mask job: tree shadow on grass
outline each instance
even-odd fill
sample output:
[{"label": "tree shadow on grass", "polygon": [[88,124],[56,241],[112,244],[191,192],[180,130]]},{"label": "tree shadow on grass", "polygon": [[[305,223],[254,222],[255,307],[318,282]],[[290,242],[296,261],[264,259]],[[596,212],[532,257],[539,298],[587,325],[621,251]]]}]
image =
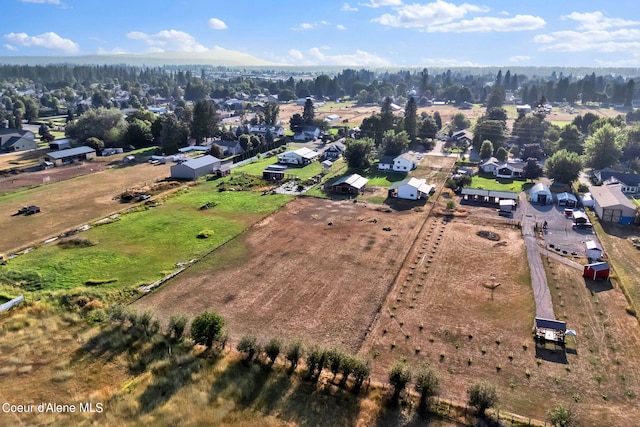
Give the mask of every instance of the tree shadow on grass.
[{"label": "tree shadow on grass", "polygon": [[214,401],[219,398],[227,400],[232,400],[244,407],[248,407],[254,404],[262,395],[266,395],[270,399],[277,398],[280,391],[284,392],[288,389],[288,384],[281,384],[273,390],[271,385],[266,386],[267,383],[272,381],[271,377],[272,373],[270,368],[258,363],[247,362],[238,360],[230,362],[220,374],[216,378],[211,386],[210,393],[211,400]]},{"label": "tree shadow on grass", "polygon": [[145,414],[149,413],[166,402],[182,388],[191,382],[192,375],[200,370],[206,362],[190,353],[186,353],[168,358],[160,362],[157,367],[153,370],[154,376],[153,382],[145,388],[139,399],[140,407],[140,413]]}]

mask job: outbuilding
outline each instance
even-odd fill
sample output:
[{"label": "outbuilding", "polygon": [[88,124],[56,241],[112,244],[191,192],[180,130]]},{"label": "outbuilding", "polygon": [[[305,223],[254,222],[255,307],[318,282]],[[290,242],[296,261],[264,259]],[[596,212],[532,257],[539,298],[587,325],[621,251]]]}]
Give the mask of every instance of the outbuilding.
[{"label": "outbuilding", "polygon": [[606,262],[596,262],[584,266],[583,277],[592,280],[608,280],[610,273],[610,265]]},{"label": "outbuilding", "polygon": [[263,171],[263,178],[270,181],[278,181],[284,179],[285,175],[285,171],[287,170],[287,166],[277,164],[273,164],[266,167]]},{"label": "outbuilding", "polygon": [[591,193],[586,193],[581,196],[580,200],[583,207],[588,207],[593,208],[594,206],[594,201],[592,197]]},{"label": "outbuilding", "polygon": [[530,190],[530,199],[531,203],[537,203],[542,205],[551,204],[553,203],[553,197],[551,192],[549,188],[545,185],[541,183],[534,185]]},{"label": "outbuilding", "polygon": [[537,317],[535,319],[535,338],[547,341],[553,341],[562,344],[565,342],[566,322],[558,321],[554,319],[548,319]]},{"label": "outbuilding", "polygon": [[332,184],[332,188],[335,193],[346,194],[357,194],[364,193],[368,179],[363,177],[358,174],[354,174],[350,175],[344,176],[337,180]]},{"label": "outbuilding", "polygon": [[53,162],[55,166],[59,166],[73,163],[84,160],[93,160],[96,156],[96,152],[93,148],[86,146],[81,146],[79,147],[51,152],[46,154],[46,158]]},{"label": "outbuilding", "polygon": [[601,258],[603,253],[602,249],[598,243],[594,240],[590,240],[585,242],[585,254],[587,258],[593,260],[597,260]]},{"label": "outbuilding", "polygon": [[319,155],[319,153],[304,147],[295,150],[286,152],[282,154],[278,155],[278,163],[285,164],[302,165],[306,165],[311,163],[316,160]]},{"label": "outbuilding", "polygon": [[625,225],[632,224],[635,220],[636,212],[636,208],[630,200],[623,194],[620,183],[613,185],[609,185],[595,186],[591,187],[591,193],[594,200],[594,209],[597,215],[602,222],[606,222],[617,223]]},{"label": "outbuilding", "polygon": [[205,155],[182,163],[171,166],[171,178],[177,179],[194,180],[205,175],[214,173],[216,170],[220,169],[221,163],[220,159],[210,155]]},{"label": "outbuilding", "polygon": [[411,177],[395,183],[390,187],[389,192],[390,196],[409,200],[428,199],[429,195],[434,192],[435,188],[433,185],[426,184],[426,179],[420,179]]},{"label": "outbuilding", "polygon": [[60,150],[67,149],[71,148],[71,143],[70,139],[64,138],[66,139],[55,140],[50,142],[49,144],[49,148],[53,150]]},{"label": "outbuilding", "polygon": [[566,192],[557,195],[557,198],[558,206],[575,207],[577,204],[577,199],[573,194]]}]

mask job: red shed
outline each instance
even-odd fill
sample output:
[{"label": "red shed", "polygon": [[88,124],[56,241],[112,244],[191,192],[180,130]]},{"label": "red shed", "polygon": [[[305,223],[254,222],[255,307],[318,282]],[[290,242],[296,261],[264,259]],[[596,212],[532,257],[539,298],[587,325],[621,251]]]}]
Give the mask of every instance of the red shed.
[{"label": "red shed", "polygon": [[606,280],[609,278],[610,271],[610,267],[608,263],[604,262],[598,262],[597,263],[587,264],[584,268],[583,276],[588,279],[595,280],[599,279]]}]

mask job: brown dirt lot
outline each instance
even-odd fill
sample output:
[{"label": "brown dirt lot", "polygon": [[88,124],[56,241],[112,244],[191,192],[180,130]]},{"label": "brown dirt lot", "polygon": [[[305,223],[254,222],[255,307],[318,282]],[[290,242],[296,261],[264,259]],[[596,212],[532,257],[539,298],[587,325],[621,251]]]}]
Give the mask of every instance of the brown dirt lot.
[{"label": "brown dirt lot", "polygon": [[[277,213],[255,226],[237,242],[216,251],[156,292],[139,300],[134,305],[141,310],[151,309],[165,321],[174,313],[194,314],[209,309],[216,310],[226,318],[234,337],[252,333],[264,338],[279,336],[286,340],[298,338],[327,345],[339,345],[352,350],[358,348],[394,277],[425,215],[411,210],[390,213],[376,210],[375,205],[310,198],[303,198],[292,202]],[[218,260],[234,258],[239,252],[245,255],[228,266]],[[384,231],[383,227],[391,227],[391,231]]]},{"label": "brown dirt lot", "polygon": [[[113,199],[124,190],[168,177],[170,165],[138,164],[120,168],[111,168],[66,180],[47,184],[6,195],[0,204],[0,252],[7,253],[41,241],[67,230],[104,217],[116,211],[128,207]],[[29,216],[12,216],[20,206],[37,205],[41,207],[41,213]],[[43,172],[54,172],[66,169],[62,167]],[[41,181],[42,173],[35,174]],[[92,163],[86,163],[86,167],[91,168]],[[15,177],[21,177],[32,174],[22,174]],[[72,168],[82,168],[82,166],[72,166]]]}]

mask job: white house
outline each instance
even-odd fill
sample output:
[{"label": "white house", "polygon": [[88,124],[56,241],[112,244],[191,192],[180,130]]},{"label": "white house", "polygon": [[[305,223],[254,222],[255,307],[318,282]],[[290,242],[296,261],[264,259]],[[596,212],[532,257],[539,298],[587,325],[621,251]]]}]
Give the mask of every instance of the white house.
[{"label": "white house", "polygon": [[278,163],[285,164],[301,165],[305,165],[310,163],[314,161],[319,155],[319,153],[304,147],[298,149],[293,151],[289,151],[282,154],[278,155]]},{"label": "white house", "polygon": [[483,162],[479,164],[479,168],[482,172],[487,173],[491,173],[493,174],[502,163],[498,161],[496,157],[490,157]]},{"label": "white house", "polygon": [[530,199],[531,203],[537,203],[545,205],[553,203],[553,197],[551,192],[549,188],[541,183],[534,185],[530,190]]},{"label": "white house", "polygon": [[270,132],[274,138],[283,137],[285,133],[285,129],[281,126],[268,126],[263,124],[261,125],[251,125],[249,128],[249,134],[261,135],[266,136],[267,133]]},{"label": "white house", "polygon": [[389,192],[390,196],[394,196],[399,198],[411,200],[426,199],[428,198],[430,194],[434,192],[435,186],[426,184],[426,179],[410,178],[406,179],[395,183],[390,187]]},{"label": "white house", "polygon": [[221,165],[221,161],[217,158],[209,155],[205,155],[182,163],[171,166],[171,178],[194,180],[205,175],[210,174],[219,169]]},{"label": "white house", "polygon": [[392,156],[384,156],[379,160],[378,165],[378,169],[381,170],[391,170],[393,167],[394,161],[394,157]]},{"label": "white house", "polygon": [[312,141],[318,138],[320,134],[320,130],[318,127],[310,126],[306,126],[299,132],[295,132],[293,139],[296,141]]},{"label": "white house", "polygon": [[393,170],[399,172],[409,172],[417,167],[417,163],[413,159],[413,157],[406,153],[394,158],[393,165]]}]

